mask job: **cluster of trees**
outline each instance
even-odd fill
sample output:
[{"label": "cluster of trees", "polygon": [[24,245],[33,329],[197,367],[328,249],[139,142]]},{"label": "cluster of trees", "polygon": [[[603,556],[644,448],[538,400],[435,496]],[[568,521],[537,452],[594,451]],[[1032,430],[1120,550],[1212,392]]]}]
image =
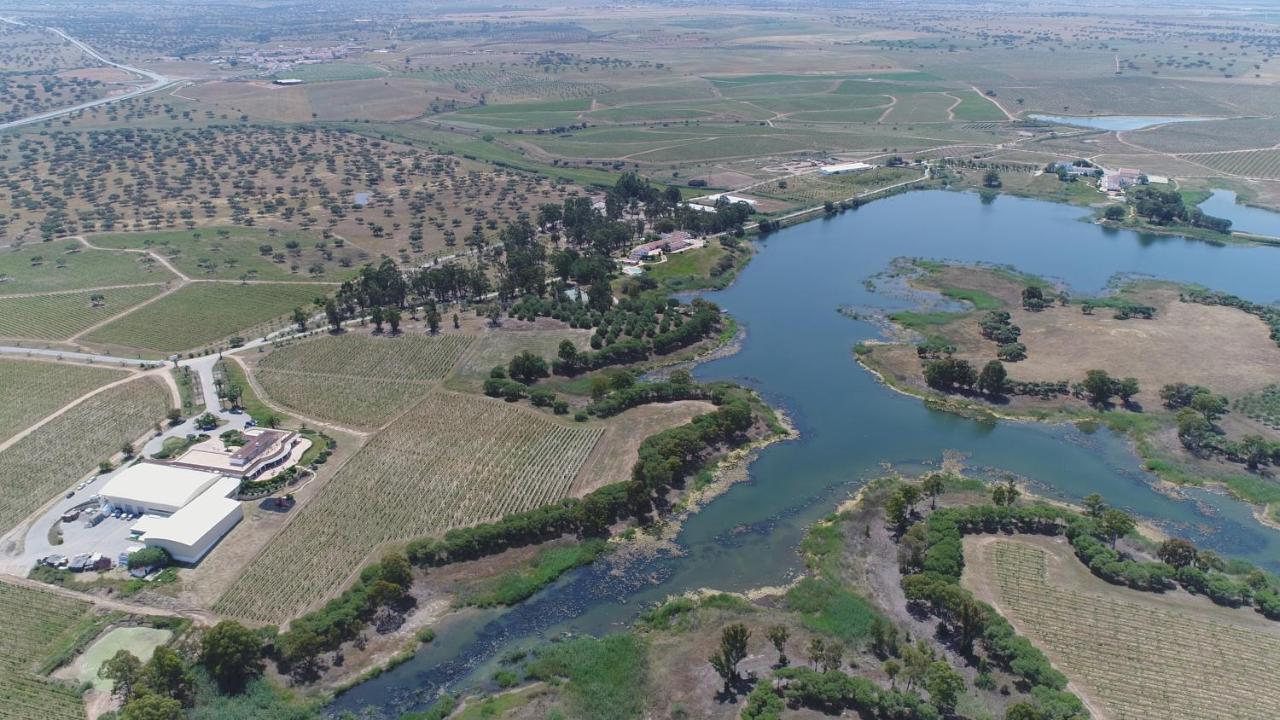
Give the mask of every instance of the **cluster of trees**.
[{"label": "cluster of trees", "polygon": [[1275,442],[1257,434],[1248,434],[1236,440],[1226,438],[1216,422],[1228,412],[1229,402],[1225,396],[1217,395],[1202,386],[1177,383],[1164,386],[1160,393],[1166,407],[1177,411],[1177,427],[1179,439],[1183,446],[1193,453],[1201,455],[1218,454],[1233,462],[1245,464],[1250,470],[1256,470],[1265,464],[1280,464],[1280,442]]},{"label": "cluster of trees", "polygon": [[1054,299],[1045,297],[1042,287],[1035,285],[1028,285],[1023,290],[1021,294],[1022,306],[1026,309],[1034,312],[1043,310],[1053,306]]},{"label": "cluster of trees", "polygon": [[675,299],[645,298],[625,298],[609,310],[597,313],[582,307],[580,303],[562,297],[550,301],[527,296],[511,308],[511,316],[530,320],[539,317],[551,317],[564,320],[574,327],[596,327],[590,341],[593,352],[580,351],[571,343],[562,343],[550,369],[556,375],[570,376],[612,365],[627,364],[646,360],[653,354],[664,355],[692,345],[712,335],[720,326],[721,312],[715,304],[697,298],[687,307]]},{"label": "cluster of trees", "polygon": [[1008,383],[1007,372],[1000,360],[989,361],[980,372],[974,370],[968,361],[952,357],[946,357],[938,359],[926,361],[923,369],[926,382],[930,387],[950,393],[957,388],[966,391],[974,389],[992,396],[999,396],[1004,394]]},{"label": "cluster of trees", "polygon": [[[1026,346],[1018,341],[1022,330],[1012,323],[1010,313],[1003,311],[990,311],[980,322],[981,333],[986,338],[998,343],[997,356],[1001,361],[1014,362],[1025,359],[1027,355]],[[1024,306],[1028,302],[1025,290],[1024,292]],[[1039,293],[1039,288],[1029,288]],[[1047,301],[1046,308],[1053,301]],[[1039,302],[1033,299],[1032,304]]]},{"label": "cluster of trees", "polygon": [[718,405],[725,401],[727,394],[727,388],[721,385],[704,385],[693,383],[686,372],[678,375],[674,374],[669,380],[661,382],[638,383],[614,390],[588,406],[587,412],[601,418],[610,417],[631,408],[650,403],[667,403],[683,400],[706,400]]},{"label": "cluster of trees", "polygon": [[263,659],[267,651],[263,635],[232,621],[222,621],[202,634],[196,667],[168,646],[157,647],[146,664],[127,650],[120,650],[100,666],[99,675],[113,682],[113,691],[122,701],[121,720],[180,720],[195,703],[197,687],[196,669],[202,670],[215,682],[219,691],[225,694],[240,694],[252,680],[261,675],[264,669]]},{"label": "cluster of trees", "polygon": [[1091,403],[1098,406],[1105,406],[1115,397],[1119,397],[1126,406],[1130,404],[1133,397],[1141,391],[1137,379],[1128,377],[1122,379],[1112,378],[1106,371],[1094,369],[1086,371],[1086,376],[1081,388]]},{"label": "cluster of trees", "polygon": [[380,631],[386,632],[397,628],[403,621],[403,614],[415,602],[408,593],[413,581],[411,565],[404,554],[390,551],[379,561],[366,566],[353,586],[318,610],[306,614],[294,620],[287,631],[280,633],[276,641],[277,656],[282,670],[307,678],[315,673],[315,659],[321,653],[338,649],[342,643],[355,638],[369,623],[374,622]]},{"label": "cluster of trees", "polygon": [[958,583],[964,566],[962,536],[970,532],[1061,532],[1062,510],[1048,506],[1017,507],[1012,502],[999,506],[987,505],[937,510],[910,528],[902,537],[899,559],[902,567],[904,592],[912,604],[942,619],[953,630],[957,651],[972,658],[979,643],[988,659],[1027,683],[1036,701],[1019,712],[1034,712],[1033,717],[1071,719],[1088,717],[1079,698],[1066,690],[1067,680],[1031,642],[1018,634],[1008,622],[992,608],[978,600]]},{"label": "cluster of trees", "polygon": [[1145,184],[1127,192],[1128,203],[1133,207],[1136,214],[1154,225],[1165,225],[1176,223],[1183,223],[1225,234],[1229,232],[1232,224],[1231,220],[1208,215],[1195,206],[1187,206],[1181,194],[1175,190],[1163,190]]}]

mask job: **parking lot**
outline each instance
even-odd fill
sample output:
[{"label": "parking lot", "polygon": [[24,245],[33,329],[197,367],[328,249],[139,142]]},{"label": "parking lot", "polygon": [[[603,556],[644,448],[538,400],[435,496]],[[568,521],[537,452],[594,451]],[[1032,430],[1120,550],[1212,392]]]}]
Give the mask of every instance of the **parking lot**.
[{"label": "parking lot", "polygon": [[[62,555],[71,558],[79,554],[100,553],[116,562],[120,553],[129,548],[141,545],[138,541],[129,539],[129,530],[136,521],[131,518],[116,518],[109,515],[92,528],[85,528],[85,522],[97,512],[93,508],[82,510],[77,518],[70,522],[61,522],[63,512],[85,504],[107,480],[105,476],[88,484],[69,498],[62,498],[31,527],[26,536],[21,561],[27,571],[42,558],[52,554]],[[63,541],[59,546],[50,543],[51,529],[55,526],[61,530]]]}]

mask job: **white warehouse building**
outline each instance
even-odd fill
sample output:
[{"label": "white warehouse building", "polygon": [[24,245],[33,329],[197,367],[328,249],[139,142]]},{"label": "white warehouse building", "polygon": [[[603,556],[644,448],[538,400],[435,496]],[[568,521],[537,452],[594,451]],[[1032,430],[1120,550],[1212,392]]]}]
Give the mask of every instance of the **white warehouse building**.
[{"label": "white warehouse building", "polygon": [[830,175],[853,174],[864,172],[875,168],[876,166],[871,164],[860,162],[851,162],[821,166],[820,171],[821,175]]},{"label": "white warehouse building", "polygon": [[244,516],[240,503],[233,499],[240,486],[239,478],[160,463],[142,461],[122,471],[104,486],[100,494],[111,507],[144,515],[131,529],[147,546],[164,548],[177,562],[192,564],[204,557]]}]

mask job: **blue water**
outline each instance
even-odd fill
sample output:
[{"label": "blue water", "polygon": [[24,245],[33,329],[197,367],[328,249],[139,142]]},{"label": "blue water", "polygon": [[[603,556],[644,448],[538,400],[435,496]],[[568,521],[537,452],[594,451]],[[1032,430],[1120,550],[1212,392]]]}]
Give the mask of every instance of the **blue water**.
[{"label": "blue water", "polygon": [[1197,206],[1207,214],[1232,220],[1232,230],[1280,238],[1280,213],[1259,208],[1252,207],[1238,203],[1236,192],[1218,189],[1213,191],[1211,197]]},{"label": "blue water", "polygon": [[740,353],[698,367],[699,379],[731,379],[755,387],[793,419],[802,437],[766,448],[750,468],[750,477],[689,519],[679,537],[682,554],[619,566],[608,560],[576,572],[511,610],[474,613],[455,620],[417,658],[337,698],[333,711],[376,705],[392,713],[425,706],[439,689],[485,680],[501,653],[565,632],[605,633],[625,627],[646,604],[696,588],[736,590],[785,583],[800,570],[796,549],[805,528],[826,514],[863,483],[892,467],[915,473],[950,452],[961,455],[972,472],[991,475],[1006,471],[1025,476],[1045,495],[1074,500],[1093,492],[1200,544],[1280,571],[1280,534],[1255,523],[1249,507],[1217,492],[1195,490],[1178,499],[1157,492],[1125,441],[1104,430],[1089,435],[1074,428],[1033,423],[984,424],[925,408],[920,401],[888,390],[853,361],[851,346],[877,334],[873,327],[836,313],[837,307],[885,305],[888,301],[861,284],[900,256],[1008,263],[1025,271],[1060,279],[1079,292],[1098,291],[1117,273],[1144,274],[1201,284],[1264,302],[1280,297],[1280,251],[1273,248],[1212,245],[1164,236],[1154,237],[1082,223],[1078,208],[1003,196],[986,205],[975,195],[931,190],[896,196],[834,218],[802,224],[771,235],[731,288],[707,296],[731,312],[747,331]]},{"label": "blue water", "polygon": [[1040,114],[1029,114],[1030,119],[1059,124],[1096,129],[1114,131],[1131,131],[1162,124],[1173,123],[1205,121],[1213,118],[1185,116],[1067,116]]}]

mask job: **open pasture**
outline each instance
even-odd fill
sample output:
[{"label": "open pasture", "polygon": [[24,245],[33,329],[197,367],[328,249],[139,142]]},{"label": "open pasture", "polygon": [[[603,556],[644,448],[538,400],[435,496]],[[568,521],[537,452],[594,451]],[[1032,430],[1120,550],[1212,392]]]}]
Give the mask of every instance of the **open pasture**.
[{"label": "open pasture", "polygon": [[88,239],[95,247],[146,249],[164,258],[189,277],[200,279],[296,281],[310,279],[334,282],[354,275],[359,265],[370,260],[370,253],[338,237],[325,240],[320,232],[312,232],[229,226],[182,230],[94,235]]},{"label": "open pasture", "polygon": [[164,416],[171,403],[167,390],[158,380],[148,377],[132,381],[107,390],[86,400],[49,422],[0,453],[0,531],[7,531],[118,451],[124,443],[135,441]]},{"label": "open pasture", "polygon": [[[165,288],[161,285],[142,286],[18,297],[0,297],[0,337],[51,340],[64,340],[160,294]],[[95,301],[94,296],[101,296],[101,301]]]},{"label": "open pasture", "polygon": [[395,336],[373,336],[349,331],[341,335],[309,340],[276,349],[255,365],[253,374],[268,396],[280,404],[305,416],[363,428],[379,427],[427,392],[431,385],[445,375],[471,344],[471,338],[457,335],[426,336],[413,334]]},{"label": "open pasture", "polygon": [[1167,598],[1109,585],[1085,571],[1066,545],[1036,539],[972,538],[965,538],[966,564],[964,583],[970,587],[987,586],[982,593],[1063,672],[1115,720],[1144,720],[1157,717],[1180,717],[1213,720],[1280,717],[1280,681],[1271,670],[1280,658],[1280,637],[1275,626],[1251,611],[1216,608],[1207,599],[1184,596]]},{"label": "open pasture", "polygon": [[218,612],[257,621],[281,623],[313,606],[343,586],[364,559],[385,543],[398,542],[498,518],[510,513],[529,509],[566,497],[581,465],[601,435],[602,429],[568,425],[522,407],[486,398],[439,392],[431,394],[363,447],[245,570],[213,607]]},{"label": "open pasture", "polygon": [[264,330],[267,324],[290,313],[296,307],[310,308],[313,300],[331,291],[333,286],[304,283],[276,283],[246,284],[224,283],[192,283],[138,310],[106,324],[85,336],[85,341],[161,353],[181,352],[219,341],[236,334]]},{"label": "open pasture", "polygon": [[91,604],[49,593],[0,581],[0,715],[7,720],[83,720],[85,713],[81,698],[70,685],[57,683],[35,674],[37,659],[42,659],[72,644],[91,618]]},{"label": "open pasture", "polygon": [[126,372],[106,367],[96,367],[39,360],[16,359],[10,356],[0,358],[0,443],[87,392],[125,376]]},{"label": "open pasture", "polygon": [[0,295],[42,293],[118,285],[165,282],[177,278],[162,266],[135,253],[112,252],[85,249],[79,242],[68,240],[55,249],[52,245],[31,245],[0,250]]}]

